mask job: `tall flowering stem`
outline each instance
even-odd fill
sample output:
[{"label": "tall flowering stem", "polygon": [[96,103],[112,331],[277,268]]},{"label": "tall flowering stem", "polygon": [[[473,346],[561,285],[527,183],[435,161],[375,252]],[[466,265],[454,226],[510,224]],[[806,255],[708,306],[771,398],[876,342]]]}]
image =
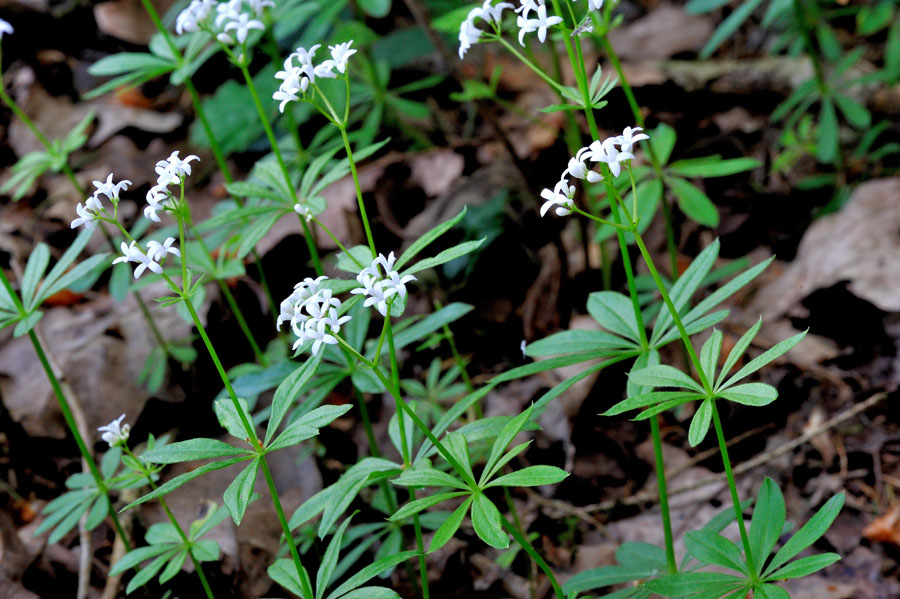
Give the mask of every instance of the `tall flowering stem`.
[{"label": "tall flowering stem", "polygon": [[[87,464],[91,474],[99,491],[105,495],[109,496],[109,490],[98,467],[79,430],[60,383],[38,338],[33,328],[28,331],[28,335],[52,388],[59,405],[65,421],[78,447],[79,451]],[[127,551],[131,551],[131,544],[118,518],[116,510],[110,501],[108,512],[116,532]],[[3,269],[0,269],[0,281],[12,299],[17,310],[22,316],[26,314],[24,307],[19,297],[13,288]]]},{"label": "tall flowering stem", "polygon": [[[193,548],[189,546],[187,552],[196,571],[200,580],[207,598],[214,599],[214,595],[202,568],[201,564],[194,555]],[[189,540],[186,534],[175,517],[167,503],[164,496],[160,496],[159,501],[161,506],[183,542],[187,545]],[[128,446],[126,441],[120,444],[125,453],[131,457],[146,477],[151,490],[155,491],[157,487],[152,478],[151,474],[145,467],[142,461],[135,456]]]}]

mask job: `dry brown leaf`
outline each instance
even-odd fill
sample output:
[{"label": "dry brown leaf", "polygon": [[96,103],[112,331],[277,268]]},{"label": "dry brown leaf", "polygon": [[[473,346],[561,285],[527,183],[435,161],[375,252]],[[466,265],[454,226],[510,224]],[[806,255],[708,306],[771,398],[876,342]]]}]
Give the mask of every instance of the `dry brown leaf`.
[{"label": "dry brown leaf", "polygon": [[663,3],[646,16],[612,30],[609,35],[610,42],[622,60],[629,61],[667,58],[682,52],[699,51],[707,41],[713,30],[712,20],[708,17],[688,14],[683,7]]}]

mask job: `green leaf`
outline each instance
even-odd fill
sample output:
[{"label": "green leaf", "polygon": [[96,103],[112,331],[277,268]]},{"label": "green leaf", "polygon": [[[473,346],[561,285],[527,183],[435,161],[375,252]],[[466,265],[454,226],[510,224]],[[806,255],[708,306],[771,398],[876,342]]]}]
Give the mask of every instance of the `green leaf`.
[{"label": "green leaf", "polygon": [[709,178],[727,176],[757,168],[763,164],[755,158],[746,157],[723,160],[719,155],[692,159],[679,160],[669,165],[668,170],[683,177],[694,177]]},{"label": "green leaf", "polygon": [[37,297],[34,301],[34,306],[39,305],[49,297],[62,290],[70,287],[76,283],[79,279],[89,276],[99,269],[105,269],[108,265],[108,253],[101,253],[90,257],[75,266],[70,270],[55,280],[52,276],[56,270],[56,266],[52,269],[50,274],[41,286]]},{"label": "green leaf", "polygon": [[34,311],[19,321],[14,331],[14,337],[19,337],[29,332],[43,316],[43,312],[39,311]]},{"label": "green leaf", "polygon": [[[394,339],[395,349],[399,349],[424,338],[433,332],[440,329],[446,324],[450,324],[464,316],[472,310],[473,306],[464,303],[454,302],[427,316],[423,319],[395,334]],[[382,356],[389,352],[388,343],[383,345]]]},{"label": "green leaf", "polygon": [[[194,558],[201,562],[206,561],[215,561],[219,559],[220,551],[219,545],[215,540],[209,539],[205,539],[194,542],[192,546],[192,551]],[[222,516],[227,518],[228,514],[227,510],[221,510]]]},{"label": "green leaf", "polygon": [[467,495],[471,495],[470,491],[453,491],[455,492],[441,493],[417,499],[406,504],[400,508],[391,516],[388,519],[393,522],[402,521],[409,517],[426,509],[450,499]]},{"label": "green leaf", "polygon": [[330,582],[337,562],[344,534],[351,520],[352,514],[340,525],[329,543],[317,572],[315,595],[317,597],[322,597]]},{"label": "green leaf", "polygon": [[399,599],[401,596],[394,590],[384,587],[360,587],[336,599]]},{"label": "green leaf", "polygon": [[355,274],[359,273],[362,269],[368,267],[372,262],[371,250],[366,245],[358,245],[349,248],[347,252],[340,251],[337,256],[337,268],[343,271]]},{"label": "green leaf", "polygon": [[[670,300],[686,326],[690,321],[690,316],[695,311],[693,310],[687,315],[682,315],[684,308],[709,274],[719,254],[720,244],[717,238],[697,255],[686,270],[669,290]],[[653,347],[661,347],[660,339],[672,328],[673,322],[672,314],[669,310],[665,309],[660,311],[653,326],[653,332],[650,342]]]},{"label": "green leaf", "polygon": [[671,366],[665,365],[654,365],[629,373],[629,377],[634,379],[637,384],[652,387],[666,387],[685,388],[690,389],[699,393],[704,393],[703,388],[693,379],[681,371]]},{"label": "green leaf", "polygon": [[469,508],[474,500],[474,496],[470,495],[457,509],[452,512],[436,531],[429,546],[428,553],[431,553],[440,549],[453,537],[460,526]]},{"label": "green leaf", "polygon": [[126,587],[126,595],[131,593],[145,584],[159,572],[165,564],[168,559],[180,549],[174,548],[161,555],[135,575]]},{"label": "green leaf", "polygon": [[411,274],[435,267],[466,255],[476,250],[485,242],[486,238],[478,240],[464,242],[443,251],[431,258],[428,258],[413,265],[400,274],[403,276]]},{"label": "green leaf", "polygon": [[835,94],[834,99],[835,103],[849,123],[858,129],[863,129],[868,128],[871,124],[871,114],[865,106],[848,96],[840,94]]},{"label": "green leaf", "polygon": [[296,567],[291,559],[283,559],[278,560],[267,568],[267,573],[270,578],[290,592],[305,599],[313,599],[305,597],[299,577],[297,573]]},{"label": "green leaf", "polygon": [[799,343],[806,336],[806,330],[780,342],[756,358],[752,360],[726,381],[722,387],[723,389],[729,387],[736,382],[750,375],[787,352]]},{"label": "green leaf", "polygon": [[271,414],[267,427],[264,444],[268,445],[278,428],[285,415],[295,399],[300,393],[318,369],[321,363],[324,352],[320,352],[317,356],[311,357],[294,371],[278,385],[272,401]]},{"label": "green leaf", "polygon": [[731,13],[719,26],[701,50],[700,54],[701,58],[708,58],[724,41],[732,36],[742,24],[756,9],[761,4],[762,0],[745,0],[742,4]]},{"label": "green leaf", "polygon": [[402,486],[427,487],[444,487],[459,488],[465,490],[469,490],[468,486],[455,477],[442,471],[432,468],[414,468],[405,471],[397,478],[392,481],[395,484]]},{"label": "green leaf", "polygon": [[766,570],[765,575],[774,571],[782,565],[818,540],[829,528],[839,513],[844,503],[844,494],[840,493],[832,498],[799,530],[792,536],[776,554]]},{"label": "green leaf", "polygon": [[761,317],[755,325],[748,330],[735,344],[732,348],[724,364],[715,384],[716,389],[720,388],[724,379],[741,358],[760,329],[762,322]]},{"label": "green leaf", "polygon": [[689,0],[684,9],[690,14],[704,14],[712,11],[729,3],[732,0]]},{"label": "green leaf", "polygon": [[737,385],[717,393],[717,396],[739,404],[758,407],[767,405],[777,399],[777,390],[773,387],[767,384],[761,383],[748,383]]},{"label": "green leaf", "polygon": [[368,15],[374,18],[381,18],[385,17],[389,14],[392,4],[391,0],[358,0],[359,7]]},{"label": "green leaf", "polygon": [[839,140],[838,138],[839,130],[839,126],[834,104],[831,97],[825,97],[822,101],[819,119],[819,123],[817,139],[817,157],[820,162],[827,164],[833,163],[836,158]]},{"label": "green leaf", "polygon": [[21,287],[21,295],[22,303],[27,307],[31,305],[39,282],[45,271],[49,263],[50,254],[48,246],[44,243],[38,243],[35,247],[28,259],[22,278]]},{"label": "green leaf", "polygon": [[661,122],[657,127],[650,132],[650,143],[661,165],[662,164],[667,164],[670,157],[676,141],[676,131],[670,126]]},{"label": "green leaf", "polygon": [[[219,423],[229,434],[238,439],[245,440],[249,439],[248,435],[240,417],[236,410],[232,399],[219,399],[214,402],[214,411]],[[242,411],[248,423],[252,422],[247,401],[240,397],[238,401]]]},{"label": "green leaf", "polygon": [[180,572],[187,556],[187,550],[181,549],[171,558],[159,577],[160,584],[164,584]]},{"label": "green leaf", "polygon": [[600,415],[606,416],[612,416],[620,414],[630,410],[643,408],[667,402],[677,401],[681,402],[699,399],[704,399],[704,395],[696,392],[674,391],[664,391],[660,392],[651,392],[631,397],[619,402]]},{"label": "green leaf", "polygon": [[629,343],[621,338],[604,331],[582,330],[570,330],[559,332],[526,345],[526,355],[530,357],[542,357],[560,354],[568,354],[580,352],[598,352],[606,350],[631,348],[633,344]]},{"label": "green leaf", "polygon": [[470,484],[474,485],[474,476],[471,465],[468,445],[467,441],[463,435],[456,432],[450,432],[445,435],[444,440],[444,446],[447,451],[455,460],[456,464],[451,463],[458,474]]},{"label": "green leaf", "polygon": [[419,551],[405,551],[392,556],[382,558],[365,567],[348,579],[329,594],[326,599],[337,599],[345,595],[351,591],[359,587],[372,578],[415,556],[419,555]]},{"label": "green leaf", "polygon": [[633,306],[629,298],[620,293],[611,291],[592,292],[588,297],[587,308],[590,315],[602,326],[612,332],[636,343],[640,344],[640,334],[634,312]]},{"label": "green leaf", "polygon": [[761,573],[765,562],[778,540],[783,529],[786,516],[785,505],[782,493],[773,480],[767,477],[760,488],[756,500],[751,521],[749,535],[749,541],[757,572]]},{"label": "green leaf", "polygon": [[347,470],[339,480],[334,484],[326,502],[318,530],[319,538],[324,537],[340,516],[352,502],[360,490],[369,482],[370,476],[399,470],[401,466],[383,458],[374,458],[370,457],[362,460]]},{"label": "green leaf", "polygon": [[755,589],[755,599],[790,599],[790,594],[782,588],[771,584],[763,584]]},{"label": "green leaf", "polygon": [[246,450],[241,449],[219,440],[206,438],[197,438],[179,442],[171,443],[145,451],[141,456],[142,460],[150,463],[161,464],[171,464],[189,461],[241,455],[247,454]]},{"label": "green leaf", "polygon": [[196,469],[178,476],[168,481],[154,490],[129,504],[119,511],[122,512],[159,497],[163,496],[171,492],[190,481],[209,472],[228,467],[232,465],[253,457],[248,455],[240,457],[209,463]]},{"label": "green leaf", "polygon": [[699,224],[710,227],[717,227],[719,223],[719,217],[717,209],[708,196],[700,189],[686,180],[676,177],[671,177],[667,180],[672,191],[675,195],[679,207],[685,215]]},{"label": "green leaf", "polygon": [[485,488],[496,486],[512,486],[516,487],[537,486],[552,484],[556,484],[564,479],[569,475],[566,471],[554,466],[544,465],[534,465],[499,477],[487,484]]},{"label": "green leaf", "polygon": [[712,401],[715,400],[705,399],[697,410],[691,422],[689,433],[689,443],[691,447],[695,447],[703,441],[708,431],[711,422],[713,406]]},{"label": "green leaf", "polygon": [[494,443],[484,469],[480,482],[483,484],[493,476],[496,471],[498,462],[508,446],[513,440],[523,429],[527,423],[533,411],[533,406],[530,406],[504,426]]},{"label": "green leaf", "polygon": [[110,570],[110,575],[115,575],[120,574],[139,565],[141,563],[146,560],[173,549],[167,545],[150,545],[150,546],[134,549],[126,554],[117,562],[113,566]]},{"label": "green leaf", "polygon": [[704,343],[701,349],[700,358],[701,366],[708,381],[713,382],[715,378],[718,361],[722,345],[723,335],[720,331],[715,330],[708,340]]},{"label": "green leaf", "polygon": [[102,58],[89,66],[88,71],[93,76],[105,76],[139,72],[165,72],[169,70],[174,70],[175,66],[171,61],[146,53],[136,53],[124,52]]},{"label": "green leaf", "polygon": [[718,565],[744,574],[748,574],[743,555],[738,547],[733,543],[719,534],[711,531],[696,530],[685,534],[685,544],[688,551],[698,560],[703,563]]},{"label": "green leaf", "polygon": [[472,525],[477,536],[490,546],[499,549],[506,549],[509,545],[509,538],[502,528],[502,517],[496,506],[481,493],[477,493],[474,498],[471,510]]},{"label": "green leaf", "polygon": [[253,494],[253,490],[257,476],[257,472],[260,465],[260,458],[256,458],[245,468],[236,477],[229,485],[225,491],[223,497],[224,503],[231,515],[235,525],[239,525]]},{"label": "green leaf", "polygon": [[[687,572],[683,573],[672,574],[648,581],[644,585],[647,589],[667,597],[681,597],[715,588],[721,588],[726,589],[732,585],[736,586],[744,582],[745,579],[726,574],[711,572]],[[727,591],[723,590],[722,594]]]},{"label": "green leaf", "polygon": [[833,553],[827,553],[809,556],[794,561],[767,575],[767,580],[781,580],[804,577],[820,570],[840,560],[840,555]]},{"label": "green leaf", "polygon": [[109,512],[110,504],[109,497],[105,494],[99,494],[90,511],[85,522],[85,530],[92,530],[98,526],[105,518]]}]

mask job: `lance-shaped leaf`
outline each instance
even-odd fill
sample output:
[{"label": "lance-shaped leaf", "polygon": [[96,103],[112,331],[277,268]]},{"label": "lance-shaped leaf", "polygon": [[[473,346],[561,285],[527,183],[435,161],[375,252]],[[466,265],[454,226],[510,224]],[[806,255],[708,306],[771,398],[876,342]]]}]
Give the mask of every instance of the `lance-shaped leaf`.
[{"label": "lance-shaped leaf", "polygon": [[783,530],[786,516],[785,503],[781,491],[771,478],[767,477],[761,486],[755,502],[749,533],[749,541],[757,573],[761,573],[765,562],[770,554]]},{"label": "lance-shaped leaf", "polygon": [[606,411],[601,414],[605,416],[611,416],[620,414],[633,409],[638,409],[673,401],[688,401],[698,399],[703,399],[704,395],[695,392],[679,391],[663,391],[659,392],[652,392],[628,398],[616,404]]},{"label": "lance-shaped leaf", "polygon": [[395,484],[404,486],[427,487],[425,486],[459,488],[465,490],[469,490],[468,486],[455,477],[442,471],[432,468],[415,468],[413,469],[405,470],[400,476],[392,481]]},{"label": "lance-shaped leaf", "polygon": [[635,383],[645,386],[654,387],[666,387],[685,388],[693,390],[699,393],[704,393],[703,388],[695,381],[685,373],[671,366],[665,365],[654,365],[630,373],[629,377],[634,379]]},{"label": "lance-shaped leaf", "polygon": [[419,238],[407,248],[397,260],[395,267],[398,271],[414,257],[426,247],[432,243],[461,221],[464,217],[466,213],[466,207],[455,217],[436,226]]},{"label": "lance-shaped leaf", "polygon": [[689,430],[689,442],[692,447],[695,447],[701,443],[705,437],[709,429],[712,417],[713,405],[713,399],[705,399],[701,404],[693,418]]},{"label": "lance-shaped leaf", "polygon": [[753,339],[761,328],[762,322],[761,317],[755,325],[748,330],[734,345],[728,355],[723,365],[715,384],[716,389],[721,388],[722,383],[727,375],[738,362],[748,348]]},{"label": "lance-shaped leaf", "polygon": [[770,574],[782,565],[818,540],[829,528],[839,513],[844,504],[844,494],[840,493],[831,499],[800,529],[794,534],[776,554],[766,570],[765,575]]},{"label": "lance-shaped leaf", "polygon": [[141,456],[143,462],[159,464],[173,464],[188,461],[245,455],[247,451],[216,439],[202,438],[198,438],[169,444],[145,451]]},{"label": "lance-shaped leaf", "polygon": [[640,334],[634,312],[633,306],[630,299],[620,293],[609,291],[591,292],[587,304],[587,309],[590,315],[604,328],[639,345],[640,341]]},{"label": "lance-shaped leaf", "polygon": [[268,445],[278,428],[281,422],[294,400],[300,393],[315,373],[321,363],[324,353],[320,353],[316,356],[311,357],[281,382],[276,391],[272,403],[271,414],[265,436],[265,444]]},{"label": "lance-shaped leaf", "polygon": [[558,483],[569,475],[566,471],[554,466],[544,465],[534,465],[499,477],[491,481],[485,488],[496,486],[511,486],[515,487],[538,486]]},{"label": "lance-shaped leaf", "polygon": [[464,242],[443,251],[431,258],[428,258],[417,263],[405,270],[401,275],[404,276],[441,265],[466,255],[478,249],[486,240],[486,237],[478,240]]},{"label": "lance-shaped leaf", "polygon": [[353,575],[331,592],[325,599],[339,599],[349,593],[349,592],[358,588],[382,572],[386,571],[407,560],[420,554],[418,551],[405,551],[398,554],[380,559],[362,569],[357,573]]},{"label": "lance-shaped leaf", "polygon": [[740,550],[734,543],[717,533],[710,531],[697,530],[688,532],[685,537],[685,544],[689,552],[699,561],[708,564],[715,564],[744,574],[748,573],[744,558]]},{"label": "lance-shaped leaf", "polygon": [[398,509],[393,515],[389,517],[390,522],[401,521],[413,515],[449,499],[471,494],[471,491],[457,491],[455,492],[441,493],[417,499],[412,501]]},{"label": "lance-shaped leaf", "polygon": [[474,496],[469,496],[457,509],[453,511],[435,532],[428,550],[429,553],[439,550],[442,547],[454,536],[474,500]]},{"label": "lance-shaped leaf", "polygon": [[502,517],[497,507],[481,493],[476,493],[471,510],[472,525],[477,536],[490,546],[500,549],[506,549],[509,545],[509,538],[502,528]]},{"label": "lance-shaped leaf", "polygon": [[533,410],[533,404],[509,422],[502,430],[495,441],[492,447],[480,481],[481,484],[490,479],[496,472],[497,468],[497,464],[507,447],[522,430],[529,419]]},{"label": "lance-shaped leaf", "polygon": [[799,343],[806,336],[806,330],[778,343],[774,346],[749,362],[723,384],[721,388],[726,389],[738,381],[757,371],[766,365],[784,354]]},{"label": "lance-shaped leaf", "polygon": [[746,383],[727,388],[717,393],[719,397],[741,404],[751,406],[764,406],[774,401],[777,397],[777,390],[770,385],[762,383]]},{"label": "lance-shaped leaf", "polygon": [[173,491],[191,480],[210,472],[230,466],[253,457],[249,455],[209,463],[196,469],[178,476],[168,481],[154,490],[122,508],[120,512],[125,511],[138,505],[165,495]]},{"label": "lance-shaped leaf", "polygon": [[260,458],[255,458],[247,467],[242,470],[226,489],[223,496],[224,503],[230,513],[235,524],[239,525],[243,517],[245,511],[252,497],[257,474],[260,464]]}]

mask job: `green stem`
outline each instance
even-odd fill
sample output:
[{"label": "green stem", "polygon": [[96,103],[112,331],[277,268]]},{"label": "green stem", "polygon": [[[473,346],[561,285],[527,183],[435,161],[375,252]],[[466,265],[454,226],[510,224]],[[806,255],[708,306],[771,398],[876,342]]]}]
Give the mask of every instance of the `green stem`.
[{"label": "green stem", "polygon": [[674,544],[667,490],[667,484],[664,467],[661,439],[658,419],[654,416],[650,418],[655,460],[659,498],[663,524],[667,565],[670,574],[677,573],[678,569],[674,551]]},{"label": "green stem", "polygon": [[[251,445],[255,450],[261,447],[255,429],[248,420],[238,399],[237,395],[198,315],[189,298],[185,298],[184,302],[213,362],[237,413]],[[308,574],[303,566],[290,528],[282,507],[277,491],[264,455],[258,457],[271,494],[272,501],[275,508],[299,578],[306,597],[314,597]]]},{"label": "green stem", "polygon": [[[57,378],[36,334],[33,328],[28,331],[29,338],[48,378],[66,422],[75,440],[80,453],[86,462],[97,487],[103,494],[108,496],[109,490],[98,468],[79,431],[73,415]],[[0,281],[11,298],[20,316],[26,317],[27,313],[18,295],[13,288],[3,269],[0,269]],[[117,513],[110,502],[109,513],[116,531],[123,543],[127,551],[131,551],[131,545],[118,518]]]},{"label": "green stem", "polygon": [[751,551],[749,539],[746,529],[740,501],[737,490],[722,426],[715,399],[710,399],[712,407],[712,415],[717,438],[730,491],[736,518],[749,570],[752,576],[756,577],[756,570],[754,562],[754,557]]},{"label": "green stem", "polygon": [[[195,558],[190,540],[177,520],[166,502],[164,497],[160,497],[159,500],[161,506],[172,524],[181,538],[186,548],[189,556],[200,579],[206,595],[210,599],[214,599],[213,593],[203,572],[200,562]],[[151,474],[141,461],[135,456],[126,443],[122,443],[122,447],[125,453],[133,459],[146,477],[151,490],[155,491],[157,487],[152,478]]]},{"label": "green stem", "polygon": [[511,53],[515,56],[533,71],[547,83],[556,91],[562,95],[564,87],[551,77],[540,67],[527,58],[516,48],[503,38],[498,36],[496,39]]},{"label": "green stem", "polygon": [[352,150],[346,130],[345,126],[339,124],[339,129],[341,133],[344,146],[348,159],[356,193],[358,205],[367,240],[373,259],[377,256],[376,246],[375,246],[368,217],[363,199],[355,162],[353,158]]},{"label": "green stem", "polygon": [[[245,64],[241,61],[239,66],[252,97],[253,101],[269,142],[283,175],[291,196],[292,205],[299,204],[296,190],[292,181],[287,167],[265,110],[260,100],[252,78]],[[323,270],[316,246],[309,228],[305,220],[301,218],[301,224],[305,238],[317,276],[322,276]]]},{"label": "green stem", "polygon": [[565,599],[565,596],[552,570],[544,559],[535,549],[525,534],[520,533],[514,524],[510,523],[506,517],[502,517],[501,523],[503,527],[525,551],[531,558],[544,572],[550,581],[557,599]]},{"label": "green stem", "polygon": [[243,334],[250,344],[256,360],[264,367],[268,366],[268,361],[264,353],[257,343],[248,324],[245,319],[233,294],[223,279],[217,279],[217,283],[234,315]]}]

